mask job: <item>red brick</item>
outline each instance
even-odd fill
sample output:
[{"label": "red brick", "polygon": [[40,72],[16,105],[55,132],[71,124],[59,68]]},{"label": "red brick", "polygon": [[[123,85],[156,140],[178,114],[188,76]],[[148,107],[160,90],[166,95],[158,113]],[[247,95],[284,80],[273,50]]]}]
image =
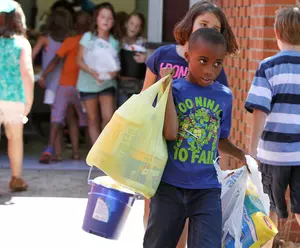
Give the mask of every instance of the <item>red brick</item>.
[{"label": "red brick", "polygon": [[263,38],[274,39],[275,37],[273,26],[272,28],[268,27],[270,28],[257,27],[259,28],[256,27],[251,29],[251,33],[250,34],[251,38],[255,39],[256,38]]},{"label": "red brick", "polygon": [[[244,100],[241,100],[238,104],[238,106],[240,109],[244,108]],[[240,128],[242,131],[244,127],[243,127],[241,123],[242,128],[241,126]]]},{"label": "red brick", "polygon": [[274,5],[276,6],[270,5],[268,5],[263,8],[264,10],[264,16],[275,16],[276,12],[281,6],[279,5]]},{"label": "red brick", "polygon": [[274,39],[272,40],[264,40],[264,49],[273,50],[278,50],[278,46],[276,40]]},{"label": "red brick", "polygon": [[234,7],[232,9],[232,16],[237,17],[235,16],[239,16],[238,13],[238,8]]},{"label": "red brick", "polygon": [[249,38],[250,37],[251,29],[252,28],[245,27],[245,37]]},{"label": "red brick", "polygon": [[263,27],[274,27],[274,25],[275,17],[265,17],[264,20],[265,26]]},{"label": "red brick", "polygon": [[230,19],[233,18],[232,15],[232,8],[226,8],[226,16],[230,18]]},{"label": "red brick", "polygon": [[239,6],[239,4],[240,0],[229,0],[229,7],[234,7]]},{"label": "red brick", "polygon": [[273,27],[274,23],[274,18],[272,17],[251,17],[250,22],[250,26],[255,27]]},{"label": "red brick", "polygon": [[260,61],[256,61],[250,60],[249,63],[249,69],[252,70],[256,70],[258,66],[259,62]]},{"label": "red brick", "polygon": [[264,4],[274,4],[287,5],[292,4],[290,5],[295,5],[297,3],[296,0],[264,0]]},{"label": "red brick", "polygon": [[244,27],[240,27],[239,29],[238,27],[238,36],[241,37],[246,37],[246,29]]},{"label": "red brick", "polygon": [[236,21],[235,26],[240,27],[242,26],[242,18],[240,17],[236,17]]},{"label": "red brick", "polygon": [[245,58],[249,59],[250,55],[249,46],[249,39],[248,42],[247,49],[245,51]]},{"label": "red brick", "polygon": [[243,18],[242,19],[242,25],[245,27],[249,27],[250,25],[250,17],[245,17]]},{"label": "red brick", "polygon": [[[247,69],[248,67],[248,60],[246,59],[242,59],[241,62],[240,66],[241,64],[241,68]],[[242,76],[241,78],[243,78]]]},{"label": "red brick", "polygon": [[246,125],[245,130],[244,129],[245,134],[250,135],[251,135],[252,129],[250,125]]},{"label": "red brick", "polygon": [[240,7],[239,11],[239,15],[243,17],[244,16],[246,16],[246,7]]},{"label": "red brick", "polygon": [[[237,76],[239,81],[242,77],[243,75],[242,69],[241,71],[241,67],[238,71]],[[240,85],[240,82],[238,82],[237,86]]]},{"label": "red brick", "polygon": [[248,6],[247,8],[246,6],[246,16],[249,17],[251,16],[252,7]]},{"label": "red brick", "polygon": [[262,39],[251,39],[249,42],[251,48],[258,50],[260,50],[264,48],[264,40]]},{"label": "red brick", "polygon": [[[244,0],[244,5],[246,6],[250,6],[251,2],[251,0]],[[248,11],[247,14],[248,16]]]},{"label": "red brick", "polygon": [[254,39],[250,40],[250,46],[251,48],[260,49],[277,50],[278,50],[278,48],[277,43],[275,39]]},{"label": "red brick", "polygon": [[254,5],[258,5],[256,4],[261,5],[261,0],[251,0],[251,4]]},{"label": "red brick", "polygon": [[251,56],[250,58],[254,60],[262,60],[268,56],[265,56],[264,51],[258,51],[254,50],[252,51],[251,52]]}]

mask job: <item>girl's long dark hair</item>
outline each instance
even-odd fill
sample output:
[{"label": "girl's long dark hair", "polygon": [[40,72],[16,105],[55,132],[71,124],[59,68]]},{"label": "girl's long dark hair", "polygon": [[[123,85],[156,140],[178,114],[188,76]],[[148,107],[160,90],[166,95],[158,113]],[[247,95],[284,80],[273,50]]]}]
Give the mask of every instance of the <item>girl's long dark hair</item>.
[{"label": "girl's long dark hair", "polygon": [[227,50],[230,55],[236,55],[239,51],[239,47],[236,40],[235,36],[233,32],[223,11],[217,6],[213,4],[209,1],[201,1],[194,4],[189,10],[183,19],[175,26],[174,31],[174,36],[178,44],[183,45],[188,41],[193,29],[194,22],[198,16],[210,12],[214,14],[219,20],[221,24],[221,29],[220,31],[223,35],[227,43]]}]

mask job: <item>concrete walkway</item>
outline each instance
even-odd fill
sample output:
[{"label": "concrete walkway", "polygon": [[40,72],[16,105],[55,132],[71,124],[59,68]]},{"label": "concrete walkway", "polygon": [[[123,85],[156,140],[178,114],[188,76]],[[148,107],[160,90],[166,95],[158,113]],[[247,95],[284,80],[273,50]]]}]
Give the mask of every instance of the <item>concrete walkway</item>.
[{"label": "concrete walkway", "polygon": [[[86,233],[81,229],[86,206],[89,187],[86,182],[88,171],[69,171],[56,170],[24,170],[24,176],[28,182],[30,187],[27,192],[10,194],[7,188],[7,183],[10,176],[10,169],[0,169],[0,247],[21,248],[19,247],[37,248],[70,247],[74,248],[81,247],[126,248],[124,247],[138,248],[142,247],[143,231],[143,200],[136,201],[132,209],[122,235],[118,241],[107,240],[97,236]],[[102,175],[99,172],[95,171],[91,177]]]}]

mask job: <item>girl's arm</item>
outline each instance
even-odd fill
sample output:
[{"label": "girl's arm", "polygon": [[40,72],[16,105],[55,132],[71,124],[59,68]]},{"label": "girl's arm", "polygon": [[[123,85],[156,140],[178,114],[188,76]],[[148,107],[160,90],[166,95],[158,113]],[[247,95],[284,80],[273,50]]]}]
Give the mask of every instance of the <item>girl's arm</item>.
[{"label": "girl's arm", "polygon": [[94,77],[95,80],[99,82],[100,81],[99,78],[99,74],[93,70],[88,67],[84,60],[84,56],[83,58],[84,52],[84,48],[85,50],[84,46],[80,45],[79,47],[77,59],[77,64],[80,69],[90,74]]},{"label": "girl's arm", "polygon": [[219,141],[218,150],[233,157],[239,160],[244,164],[242,165],[247,165],[246,156],[245,158],[246,153],[241,149],[236,146],[227,138],[223,139],[220,139]]},{"label": "girl's arm", "polygon": [[146,90],[148,88],[155,83],[157,79],[157,75],[152,72],[149,68],[147,68],[145,78],[143,87],[142,91]]},{"label": "girl's arm", "polygon": [[177,114],[176,109],[174,102],[172,90],[172,87],[170,87],[169,95],[168,96],[168,100],[166,108],[164,125],[163,134],[166,140],[176,140],[177,138],[178,130],[179,126]]},{"label": "girl's arm", "polygon": [[32,60],[36,59],[35,58],[39,53],[44,46],[47,46],[48,40],[49,39],[45,36],[42,36],[38,38],[37,42],[34,47],[32,51]]},{"label": "girl's arm", "polygon": [[62,58],[57,55],[53,58],[53,59],[48,65],[46,69],[44,70],[42,74],[38,80],[39,85],[43,88],[45,88],[46,87],[45,80],[49,73],[53,71],[57,66],[62,59]]},{"label": "girl's arm", "polygon": [[257,151],[259,140],[261,136],[264,129],[264,126],[266,122],[267,115],[266,113],[262,111],[257,109],[253,109],[253,110],[252,129],[250,145],[250,155],[254,157],[255,159],[257,156]]},{"label": "girl's arm", "polygon": [[32,52],[30,44],[28,40],[24,39],[24,46],[21,52],[20,59],[20,69],[22,80],[23,81],[26,100],[25,105],[25,110],[24,114],[26,117],[29,113],[31,109],[34,97],[34,74],[32,62]]}]

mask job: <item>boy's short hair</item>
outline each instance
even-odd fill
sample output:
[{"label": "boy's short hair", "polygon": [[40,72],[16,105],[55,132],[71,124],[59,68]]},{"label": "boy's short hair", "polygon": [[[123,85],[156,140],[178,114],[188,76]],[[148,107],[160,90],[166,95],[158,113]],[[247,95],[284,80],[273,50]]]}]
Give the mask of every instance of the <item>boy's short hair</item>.
[{"label": "boy's short hair", "polygon": [[189,50],[192,49],[198,40],[202,40],[208,43],[215,45],[223,45],[226,50],[227,48],[227,43],[224,37],[221,33],[214,29],[210,28],[201,28],[192,33],[189,40]]},{"label": "boy's short hair", "polygon": [[280,9],[276,12],[275,27],[278,33],[279,38],[282,42],[287,43],[291,45],[300,45],[300,11],[299,7],[289,7],[287,8],[282,8]]}]

